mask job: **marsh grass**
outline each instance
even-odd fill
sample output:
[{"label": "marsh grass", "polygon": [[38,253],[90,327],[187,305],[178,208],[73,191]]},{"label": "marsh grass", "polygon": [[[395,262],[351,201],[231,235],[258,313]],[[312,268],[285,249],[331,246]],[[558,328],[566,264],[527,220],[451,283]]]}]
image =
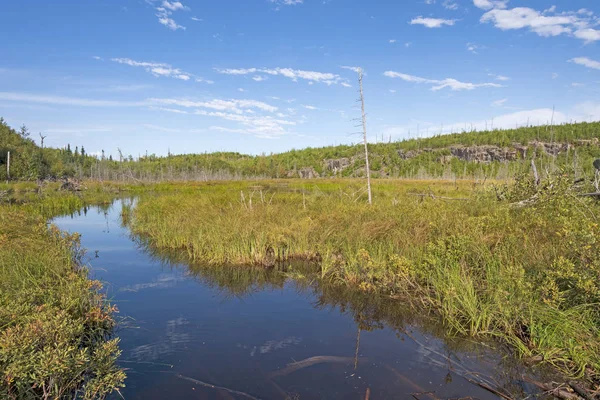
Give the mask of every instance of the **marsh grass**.
[{"label": "marsh grass", "polygon": [[[576,376],[591,375],[600,370],[600,317],[597,305],[600,301],[600,255],[598,251],[599,229],[596,203],[578,197],[566,176],[551,177],[538,190],[521,182],[508,186],[483,187],[468,181],[441,182],[379,181],[374,184],[374,205],[366,206],[361,182],[326,180],[307,183],[270,181],[247,183],[196,184],[176,192],[150,198],[141,198],[136,208],[126,210],[131,229],[158,248],[182,251],[193,261],[214,265],[248,265],[271,267],[294,259],[318,263],[320,278],[366,292],[381,293],[443,322],[448,332],[458,335],[499,338],[523,356],[541,355],[544,361]],[[515,208],[512,203],[532,196],[535,190],[537,202],[529,207]],[[468,198],[461,202],[450,198]]]},{"label": "marsh grass", "polygon": [[79,246],[79,236],[67,234],[46,223],[48,217],[76,210],[84,204],[82,198],[66,193],[47,195],[36,194],[37,198],[21,198],[14,204],[0,204],[0,398],[101,398],[122,386],[125,374],[115,363],[120,353],[117,340],[111,337],[115,322],[113,315],[116,311],[103,296],[101,282],[90,280],[82,262],[83,251]]}]

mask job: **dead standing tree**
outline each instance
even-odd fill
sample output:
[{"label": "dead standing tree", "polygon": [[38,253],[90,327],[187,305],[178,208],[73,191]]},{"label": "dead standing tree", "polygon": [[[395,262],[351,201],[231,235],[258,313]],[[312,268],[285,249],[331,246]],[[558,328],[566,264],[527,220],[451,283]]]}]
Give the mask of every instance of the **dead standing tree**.
[{"label": "dead standing tree", "polygon": [[363,72],[361,68],[358,68],[358,72],[359,86],[361,106],[363,135],[365,152],[366,173],[367,179],[368,201],[371,206],[372,203],[372,196],[370,174],[370,170],[368,152],[367,133],[366,118],[364,98],[363,85]]}]

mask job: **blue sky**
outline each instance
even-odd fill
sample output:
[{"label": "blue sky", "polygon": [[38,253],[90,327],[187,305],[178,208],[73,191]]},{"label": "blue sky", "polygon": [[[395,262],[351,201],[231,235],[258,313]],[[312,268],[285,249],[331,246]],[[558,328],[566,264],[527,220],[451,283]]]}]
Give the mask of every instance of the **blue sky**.
[{"label": "blue sky", "polygon": [[461,130],[549,123],[554,113],[554,122],[600,120],[600,2],[589,0],[405,0],[401,1],[379,0],[123,0],[55,1],[21,0],[2,4],[0,32],[0,114],[15,128],[25,123],[37,138],[38,131],[47,136],[46,143],[53,146],[83,145],[91,154],[102,150],[116,156],[118,148],[131,155],[227,151],[257,154],[360,141],[354,119],[359,117],[356,66],[363,68],[370,141],[407,138]]}]

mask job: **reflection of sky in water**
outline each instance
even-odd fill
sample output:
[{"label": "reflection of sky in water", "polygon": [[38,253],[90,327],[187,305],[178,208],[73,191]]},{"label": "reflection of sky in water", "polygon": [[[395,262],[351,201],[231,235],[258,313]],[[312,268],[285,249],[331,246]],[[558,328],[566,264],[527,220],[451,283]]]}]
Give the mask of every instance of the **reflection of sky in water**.
[{"label": "reflection of sky in water", "polygon": [[[107,212],[89,209],[87,215],[59,218],[55,222],[64,229],[82,233],[82,245],[88,248],[93,276],[106,282],[109,298],[117,304],[124,320],[117,332],[123,352],[121,362],[129,369],[127,386],[122,392],[126,399],[222,398],[223,392],[196,385],[191,380],[179,379],[178,375],[241,391],[263,399],[283,399],[285,394],[297,394],[303,399],[364,398],[366,389],[370,387],[372,399],[413,398],[409,395],[418,387],[434,391],[443,398],[472,396],[481,399],[497,398],[463,379],[448,379],[449,370],[446,357],[454,358],[443,342],[413,329],[412,335],[420,344],[388,328],[360,332],[358,369],[354,370],[353,362],[339,362],[355,357],[357,342],[357,327],[350,312],[341,312],[338,307],[314,307],[318,300],[309,291],[300,291],[291,283],[255,291],[243,297],[223,295],[223,288],[211,287],[186,273],[183,267],[172,269],[149,256],[130,239],[128,231],[121,227],[119,219],[121,205],[117,202]],[[461,362],[469,368],[491,374],[499,365],[493,357],[491,362],[461,354]],[[283,376],[269,378],[273,372],[280,371],[290,364],[316,358],[338,362],[300,363],[301,368]],[[225,398],[244,398],[230,393]],[[94,250],[99,250],[99,258],[93,258]]]}]

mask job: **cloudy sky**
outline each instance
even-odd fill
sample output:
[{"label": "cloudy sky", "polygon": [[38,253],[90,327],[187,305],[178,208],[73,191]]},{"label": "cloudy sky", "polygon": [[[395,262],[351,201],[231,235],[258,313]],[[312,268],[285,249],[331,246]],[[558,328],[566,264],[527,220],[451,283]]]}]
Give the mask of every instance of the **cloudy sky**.
[{"label": "cloudy sky", "polygon": [[550,123],[554,114],[554,122],[600,120],[600,3],[595,0],[241,0],[126,0],[52,1],[22,0],[3,3],[0,13],[0,115],[15,128],[25,123],[36,136],[41,131],[51,146],[84,145],[88,151],[115,154],[118,146],[128,155],[204,152],[225,150],[256,154],[358,141],[357,67],[363,68],[370,141],[397,139],[468,129]]}]

